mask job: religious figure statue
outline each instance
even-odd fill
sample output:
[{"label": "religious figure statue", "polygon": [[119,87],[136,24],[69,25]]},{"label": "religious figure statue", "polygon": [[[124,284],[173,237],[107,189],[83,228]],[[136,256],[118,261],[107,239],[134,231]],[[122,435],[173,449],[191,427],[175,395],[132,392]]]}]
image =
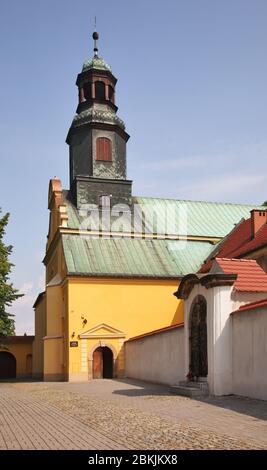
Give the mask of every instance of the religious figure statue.
[{"label": "religious figure statue", "polygon": [[199,334],[199,350],[200,376],[202,377],[206,377],[208,373],[207,354],[207,332],[206,311],[206,306],[203,302],[200,308]]},{"label": "religious figure statue", "polygon": [[199,307],[197,303],[196,303],[193,308],[191,319],[190,338],[190,370],[192,374],[195,378],[199,376],[199,326]]},{"label": "religious figure statue", "polygon": [[200,299],[194,304],[191,316],[190,335],[190,373],[194,378],[202,377],[206,377],[208,372],[207,363],[207,335],[206,312],[206,304],[204,300]]}]

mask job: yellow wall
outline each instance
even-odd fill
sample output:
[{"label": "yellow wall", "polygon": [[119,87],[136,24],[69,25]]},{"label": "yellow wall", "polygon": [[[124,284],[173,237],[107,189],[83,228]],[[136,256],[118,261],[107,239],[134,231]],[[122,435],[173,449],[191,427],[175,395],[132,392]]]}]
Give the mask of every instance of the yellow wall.
[{"label": "yellow wall", "polygon": [[[87,362],[92,350],[99,345],[113,347],[117,354],[117,375],[124,375],[124,359],[123,342],[130,337],[134,336],[183,321],[183,306],[181,301],[177,303],[177,298],[172,295],[177,288],[177,280],[145,280],[133,279],[129,280],[123,279],[93,279],[73,278],[68,281],[68,289],[69,341],[78,341],[79,347],[69,347],[69,379],[74,380],[86,380],[88,376]],[[99,331],[86,340],[80,338],[80,335],[103,323],[126,334],[124,338],[116,337],[116,333]],[[88,322],[84,325],[81,317],[84,317]]]},{"label": "yellow wall", "polygon": [[46,295],[47,299],[47,307],[49,314],[47,317],[46,336],[53,336],[57,335],[62,334],[62,325],[61,321],[62,315],[62,289],[61,285],[51,286],[47,287]]},{"label": "yellow wall", "polygon": [[177,289],[177,280],[145,280],[133,279],[129,280],[123,279],[93,279],[73,278],[68,281],[69,303],[69,326],[70,330],[74,330],[80,334],[85,329],[82,327],[81,314],[87,318],[86,330],[100,323],[106,323],[125,332],[128,337],[133,336],[183,321],[183,306],[173,294]]},{"label": "yellow wall", "polygon": [[[100,346],[107,346],[112,349],[115,360],[114,366],[115,376],[124,376],[124,342],[131,337],[183,321],[183,305],[173,296],[173,292],[177,290],[177,280],[162,280],[90,278],[77,277],[70,278],[66,277],[66,267],[62,247],[62,242],[59,237],[57,242],[53,240],[53,246],[45,259],[47,288],[46,289],[46,332],[43,344],[44,366],[44,380],[88,380],[92,375],[92,359],[94,349]],[[99,330],[84,337],[80,336],[100,324],[107,324],[107,331]],[[36,340],[39,344],[43,326],[36,316]],[[34,364],[42,364],[40,349],[35,348],[38,358],[34,360]],[[70,342],[78,341],[78,347],[71,347]],[[40,316],[45,314],[39,306]],[[82,316],[86,319],[87,323],[83,323]]]},{"label": "yellow wall", "polygon": [[10,353],[14,355],[16,359],[16,368],[17,378],[31,377],[32,371],[27,369],[27,356],[33,354],[32,346],[33,342],[33,337],[31,341],[26,337],[24,342],[22,337],[22,339],[18,339],[18,337],[14,337],[15,342],[11,341],[5,341],[5,348],[0,348],[0,351],[5,351]]},{"label": "yellow wall", "polygon": [[54,381],[63,380],[65,376],[64,374],[63,359],[63,343],[61,338],[47,338],[44,343],[44,379],[47,381]]},{"label": "yellow wall", "polygon": [[33,378],[43,378],[44,358],[44,346],[43,339],[46,335],[46,295],[43,295],[42,299],[38,303],[35,309],[35,337],[33,345]]},{"label": "yellow wall", "polygon": [[46,328],[46,335],[44,338],[44,376],[45,380],[60,380],[64,378],[65,371],[64,370],[64,350],[63,352],[65,332],[64,329],[65,324],[64,320],[65,316],[64,307],[64,299],[63,297],[64,291],[61,284],[48,286],[46,292],[47,315]]}]

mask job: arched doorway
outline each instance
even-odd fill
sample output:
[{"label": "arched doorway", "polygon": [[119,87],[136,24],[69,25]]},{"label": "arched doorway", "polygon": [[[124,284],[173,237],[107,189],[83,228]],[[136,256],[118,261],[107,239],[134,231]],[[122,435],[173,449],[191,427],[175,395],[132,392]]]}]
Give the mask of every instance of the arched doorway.
[{"label": "arched doorway", "polygon": [[113,376],[113,353],[110,348],[106,347],[98,347],[93,353],[93,378],[95,379],[106,378],[112,378]]},{"label": "arched doorway", "polygon": [[189,324],[189,339],[190,363],[189,368],[190,376],[197,380],[199,378],[203,378],[207,377],[208,371],[207,348],[207,306],[206,299],[202,296],[197,296],[192,305],[191,310]]},{"label": "arched doorway", "polygon": [[7,379],[16,378],[16,358],[10,353],[5,351],[1,351],[3,352],[0,352],[0,379]]}]

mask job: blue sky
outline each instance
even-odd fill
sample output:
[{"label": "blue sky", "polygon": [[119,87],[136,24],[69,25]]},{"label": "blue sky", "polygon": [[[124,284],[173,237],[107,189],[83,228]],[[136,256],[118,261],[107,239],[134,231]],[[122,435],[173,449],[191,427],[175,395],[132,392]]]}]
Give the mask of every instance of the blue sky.
[{"label": "blue sky", "polygon": [[140,195],[234,202],[258,203],[267,199],[266,171],[267,167],[267,60],[267,0],[137,0],[133,1],[81,0],[1,0],[0,13],[0,58],[1,64],[0,87],[0,148],[1,168],[0,205],[3,211],[11,211],[11,217],[6,240],[14,245],[13,260],[15,266],[12,277],[14,283],[27,295],[13,306],[18,334],[33,331],[32,304],[37,294],[44,286],[42,260],[44,254],[48,224],[47,195],[49,179],[55,175],[61,178],[64,186],[68,187],[68,150],[65,140],[77,103],[76,77],[85,59],[92,56],[91,36],[95,14],[100,35],[99,52],[111,66],[118,79],[117,90],[118,115],[125,120],[131,138],[128,144],[128,177],[134,180],[134,193]]}]

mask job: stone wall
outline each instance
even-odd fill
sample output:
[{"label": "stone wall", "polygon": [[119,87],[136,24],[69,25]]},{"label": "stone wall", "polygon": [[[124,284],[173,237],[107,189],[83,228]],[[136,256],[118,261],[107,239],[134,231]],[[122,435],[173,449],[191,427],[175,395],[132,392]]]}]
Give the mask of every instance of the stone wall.
[{"label": "stone wall", "polygon": [[132,201],[132,181],[124,180],[118,180],[91,178],[77,177],[75,182],[76,188],[76,204],[78,209],[82,207],[87,204],[93,204],[99,207],[100,200],[100,196],[106,195],[107,196],[111,196],[111,207],[117,204],[123,204],[131,207]]}]

